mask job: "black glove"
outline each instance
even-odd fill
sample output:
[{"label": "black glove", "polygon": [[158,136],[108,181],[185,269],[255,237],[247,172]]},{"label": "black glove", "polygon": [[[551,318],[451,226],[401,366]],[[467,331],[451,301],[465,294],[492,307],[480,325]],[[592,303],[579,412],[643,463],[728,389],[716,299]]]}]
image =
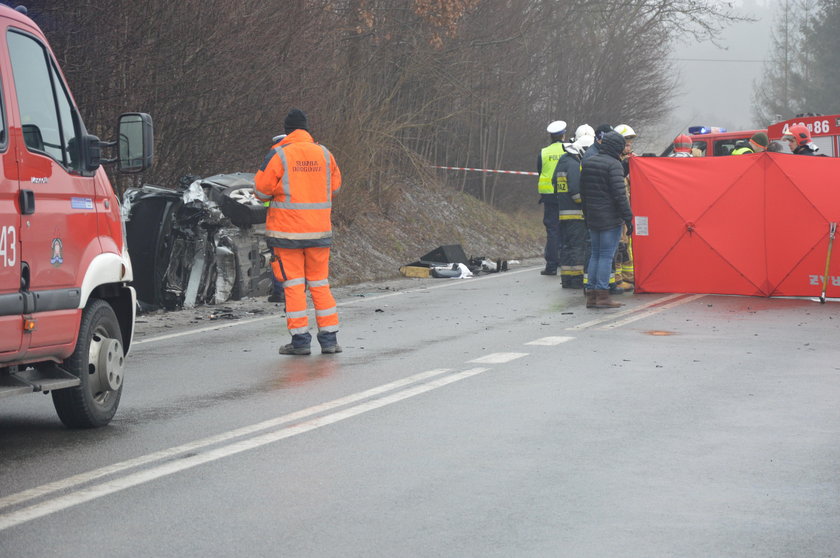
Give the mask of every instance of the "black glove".
[{"label": "black glove", "polygon": [[626,230],[626,234],[627,236],[631,236],[634,232],[634,228],[632,219],[625,222]]}]

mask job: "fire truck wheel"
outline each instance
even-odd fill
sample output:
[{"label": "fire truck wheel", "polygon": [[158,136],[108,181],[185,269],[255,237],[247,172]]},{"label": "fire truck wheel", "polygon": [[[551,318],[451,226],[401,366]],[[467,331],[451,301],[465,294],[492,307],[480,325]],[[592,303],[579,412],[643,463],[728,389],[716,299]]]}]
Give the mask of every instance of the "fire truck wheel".
[{"label": "fire truck wheel", "polygon": [[125,357],[119,324],[111,306],[103,300],[91,299],[83,312],[79,336],[74,352],[63,364],[63,368],[80,378],[81,382],[79,386],[52,392],[53,402],[60,419],[67,426],[73,428],[90,428],[107,425],[116,412],[122,392]]}]

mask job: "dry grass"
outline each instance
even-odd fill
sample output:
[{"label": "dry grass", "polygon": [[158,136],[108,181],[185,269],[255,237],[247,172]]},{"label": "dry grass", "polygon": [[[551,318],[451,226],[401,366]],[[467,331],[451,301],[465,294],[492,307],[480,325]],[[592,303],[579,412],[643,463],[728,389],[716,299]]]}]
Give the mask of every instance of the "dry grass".
[{"label": "dry grass", "polygon": [[355,214],[350,225],[337,224],[334,231],[335,239],[331,256],[331,284],[338,286],[368,281],[377,281],[399,277],[399,267],[417,260],[423,255],[441,245],[460,244],[468,257],[486,257],[490,259],[523,259],[541,256],[544,242],[544,229],[541,222],[542,216],[537,205],[532,213],[507,214],[491,208],[471,196],[446,189],[405,183],[398,191],[402,194],[388,203],[385,211],[374,207],[369,211]]}]

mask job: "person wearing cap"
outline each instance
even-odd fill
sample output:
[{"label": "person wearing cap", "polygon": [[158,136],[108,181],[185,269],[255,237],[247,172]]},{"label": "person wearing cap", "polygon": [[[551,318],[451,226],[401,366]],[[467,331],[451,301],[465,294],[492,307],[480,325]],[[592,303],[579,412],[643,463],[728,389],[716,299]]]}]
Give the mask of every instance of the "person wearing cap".
[{"label": "person wearing cap", "polygon": [[558,197],[559,209],[560,241],[559,262],[562,288],[583,289],[584,259],[588,238],[581,205],[580,184],[581,162],[582,154],[594,143],[594,130],[592,135],[582,133],[579,126],[574,143],[567,146],[566,152],[557,163],[553,180]]},{"label": "person wearing cap", "polygon": [[266,220],[266,242],[273,252],[277,269],[282,277],[285,302],[286,324],[292,338],[291,342],[279,348],[280,355],[309,355],[311,342],[307,312],[306,288],[308,287],[314,306],[318,331],[317,338],[323,354],[334,354],[343,351],[336,341],[339,324],[336,302],[329,287],[329,260],[332,241],[331,214],[332,197],[341,187],[341,175],[336,161],[327,148],[316,143],[309,132],[306,114],[298,109],[292,109],[285,118],[284,127],[287,135],[272,147],[255,176],[255,194],[258,199],[270,202]]},{"label": "person wearing cap", "polygon": [[769,139],[766,133],[762,132],[758,132],[748,139],[748,145],[736,148],[730,153],[733,155],[738,155],[762,152],[766,150],[769,144]]},{"label": "person wearing cap", "polygon": [[545,268],[539,273],[543,275],[556,275],[559,264],[560,230],[559,217],[559,204],[558,195],[553,180],[555,169],[559,160],[565,153],[563,142],[566,130],[566,122],[559,120],[551,122],[547,127],[551,144],[541,149],[537,163],[537,170],[539,174],[538,185],[539,203],[543,204],[544,212],[543,223],[546,230],[546,241],[544,255],[546,262]]},{"label": "person wearing cap", "polygon": [[813,143],[810,132],[806,126],[800,124],[789,127],[787,132],[783,134],[782,140],[787,142],[792,152],[798,155],[817,156],[818,146]]},{"label": "person wearing cap", "polygon": [[688,135],[680,134],[673,140],[673,151],[669,157],[688,158],[692,157],[692,140]]}]

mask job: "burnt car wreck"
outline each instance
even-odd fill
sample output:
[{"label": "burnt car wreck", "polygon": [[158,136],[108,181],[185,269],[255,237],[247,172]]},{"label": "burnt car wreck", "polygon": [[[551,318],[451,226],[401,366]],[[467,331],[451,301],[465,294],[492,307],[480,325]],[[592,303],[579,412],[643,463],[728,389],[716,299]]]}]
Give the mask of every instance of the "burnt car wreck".
[{"label": "burnt car wreck", "polygon": [[266,209],[254,196],[254,173],[233,173],[203,178],[184,176],[176,189],[147,185],[125,191],[122,210],[126,222],[127,244],[134,272],[134,283],[141,311],[187,308],[203,304],[217,304],[242,298],[267,295],[271,292],[273,279],[270,264],[270,252],[263,237]]}]

